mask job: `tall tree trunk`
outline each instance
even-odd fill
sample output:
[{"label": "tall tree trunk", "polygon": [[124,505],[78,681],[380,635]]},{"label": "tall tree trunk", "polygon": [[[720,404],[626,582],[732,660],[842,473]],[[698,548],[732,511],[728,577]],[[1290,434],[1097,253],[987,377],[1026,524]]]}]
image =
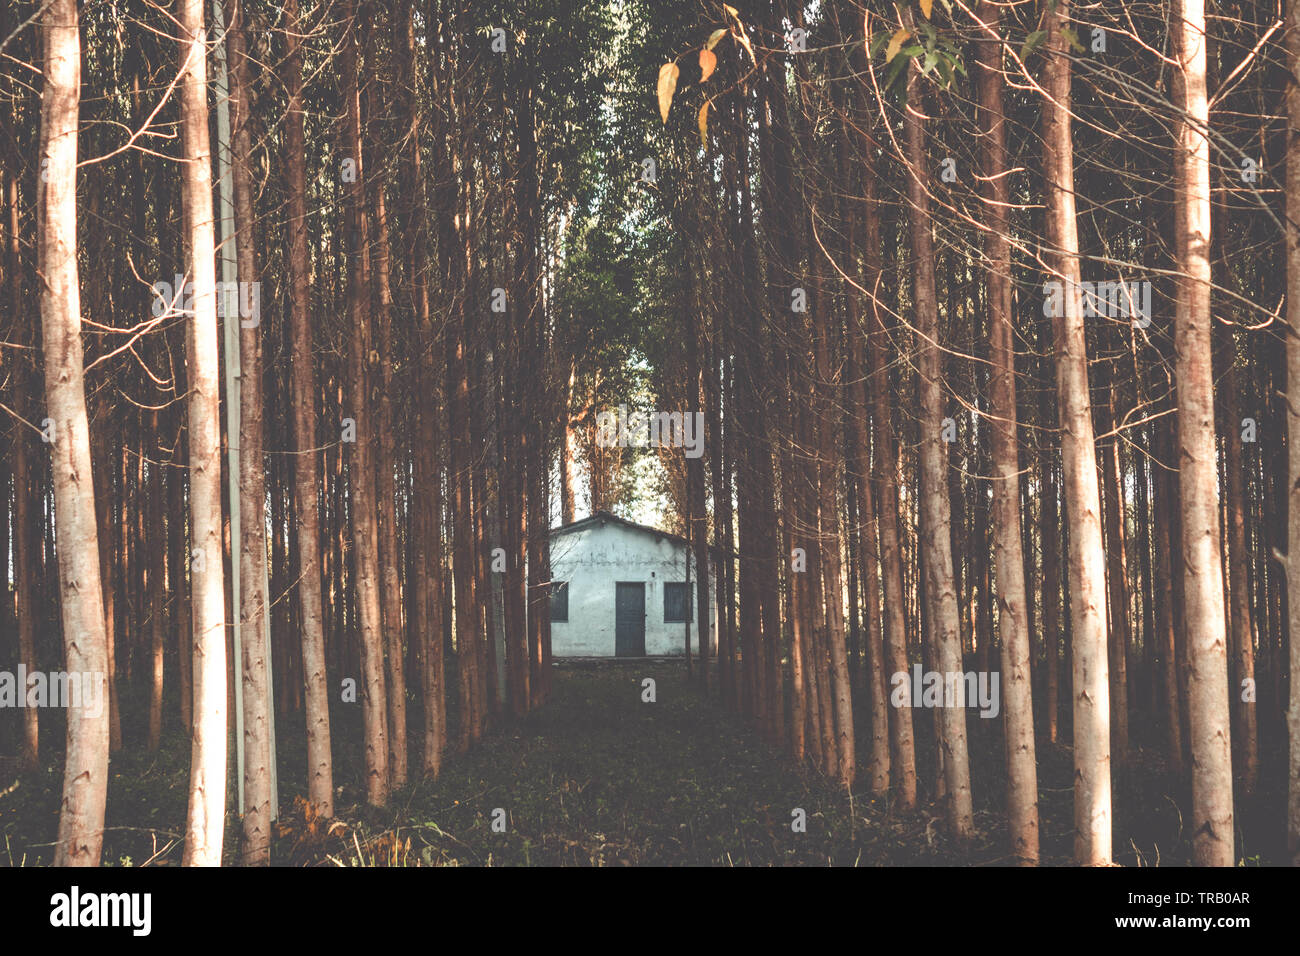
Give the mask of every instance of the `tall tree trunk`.
[{"label": "tall tree trunk", "polygon": [[1085,330],[1081,297],[1070,106],[1070,62],[1066,55],[1067,41],[1062,31],[1069,24],[1069,0],[1060,0],[1054,12],[1048,12],[1047,69],[1044,90],[1045,131],[1043,165],[1048,204],[1047,216],[1050,277],[1062,285],[1062,307],[1055,323],[1056,370],[1068,538],[1069,605],[1071,621],[1073,717],[1075,785],[1075,861],[1087,865],[1107,865],[1112,857],[1109,715],[1104,557],[1094,436],[1090,407]]},{"label": "tall tree trunk", "polygon": [[109,727],[106,699],[107,647],[84,382],[77,247],[76,179],[81,57],[76,0],[50,0],[41,23],[44,56],[40,154],[42,168],[36,210],[45,377],[46,415],[53,422],[52,467],[55,507],[62,546],[57,555],[66,668],[81,681],[83,693],[101,706],[68,707],[66,762],[54,865],[59,866],[97,866],[100,860],[108,779]]},{"label": "tall tree trunk", "polygon": [[1199,865],[1231,866],[1234,862],[1233,794],[1229,732],[1226,632],[1213,391],[1210,244],[1211,207],[1208,128],[1209,114],[1206,84],[1207,41],[1204,0],[1176,0],[1171,16],[1180,71],[1179,128],[1175,172],[1178,204],[1184,209],[1177,237],[1176,376],[1179,411],[1179,451],[1185,615],[1187,631],[1188,705],[1193,763],[1193,844],[1195,859]]},{"label": "tall tree trunk", "polygon": [[322,817],[333,817],[333,779],[328,684],[322,599],[322,570],[316,413],[317,409],[311,318],[311,273],[307,219],[301,35],[305,32],[299,10],[299,0],[286,0],[285,9],[286,87],[289,99],[285,119],[285,156],[288,197],[288,251],[286,269],[289,286],[291,351],[290,393],[293,442],[294,508],[299,565],[298,592],[307,735],[308,800]]},{"label": "tall tree trunk", "polygon": [[[877,195],[874,143],[867,143],[868,165],[864,177],[864,217],[866,261],[866,286],[871,293],[868,346],[875,455],[876,500],[879,510],[878,526],[883,589],[886,664],[890,677],[909,674],[906,609],[907,598],[904,586],[898,486],[898,447],[892,428],[888,346],[888,334],[883,323],[881,245],[880,206]],[[910,699],[911,683],[909,679],[901,684],[901,706],[893,707],[890,722],[891,757],[895,797],[901,809],[910,810],[916,806],[917,790],[913,709],[916,703]]]},{"label": "tall tree trunk", "polygon": [[1031,632],[1027,617],[1028,604],[1021,527],[1015,357],[1012,324],[1011,263],[1008,222],[1009,196],[1009,169],[1003,101],[1002,48],[999,33],[1001,12],[994,6],[984,14],[983,29],[989,34],[979,39],[979,93],[987,201],[984,208],[990,333],[990,388],[993,532],[999,600],[997,624],[1000,639],[1007,767],[1007,804],[1013,856],[1029,865],[1038,861],[1037,781],[1031,683]]},{"label": "tall tree trunk", "polygon": [[[390,781],[395,788],[404,786],[407,780],[406,705],[405,654],[398,549],[395,474],[396,459],[392,405],[394,350],[392,331],[393,300],[389,270],[390,253],[382,149],[372,151],[376,170],[369,174],[367,194],[375,222],[373,276],[378,308],[378,400],[375,404],[378,447],[375,478],[380,556],[380,583],[381,605],[384,624]],[[373,116],[378,110],[377,86],[368,87],[369,113]]]},{"label": "tall tree trunk", "polygon": [[[946,675],[964,673],[951,541],[951,514],[947,480],[947,446],[942,436],[944,405],[931,217],[929,201],[925,130],[918,70],[908,69],[908,98],[904,119],[908,167],[908,191],[913,261],[915,265],[914,305],[916,312],[918,403],[922,414],[919,456],[921,527],[926,592],[936,652],[935,669]],[[964,700],[945,702],[938,715],[947,795],[947,817],[952,836],[959,842],[974,836]]]},{"label": "tall tree trunk", "polygon": [[[440,770],[446,735],[442,640],[443,621],[441,532],[442,490],[438,455],[442,390],[436,366],[437,342],[432,323],[428,279],[428,243],[427,192],[421,165],[420,115],[416,93],[399,86],[399,95],[408,125],[409,161],[402,167],[408,176],[406,194],[413,196],[414,269],[412,277],[421,360],[417,362],[417,379],[422,400],[419,404],[414,472],[417,501],[412,531],[415,536],[415,577],[407,586],[415,588],[418,611],[415,627],[423,668],[421,684],[424,701],[424,740],[422,762],[424,772],[436,778]],[[393,46],[398,52],[402,75],[413,76],[416,50],[412,0],[404,0]]]},{"label": "tall tree trunk", "polygon": [[[260,311],[260,278],[255,251],[251,130],[252,80],[246,48],[244,0],[235,0],[226,9],[226,39],[230,64],[230,93],[234,108],[232,116],[232,177],[235,205],[239,290],[235,297],[227,289],[225,305],[228,322],[237,297],[240,328],[239,484],[242,514],[247,517],[240,525],[240,627],[244,752],[243,865],[268,865],[270,858],[273,759],[269,727],[273,719],[267,640],[270,603],[267,592],[266,489],[264,457],[263,386]],[[255,302],[254,319],[242,316],[246,288]]]},{"label": "tall tree trunk", "polygon": [[831,370],[828,318],[829,297],[818,295],[813,316],[814,351],[816,386],[813,393],[819,445],[817,467],[820,501],[820,538],[817,544],[822,572],[826,612],[826,626],[839,783],[847,791],[851,790],[856,776],[856,752],[844,617],[844,604],[840,541],[837,453],[842,426],[837,415],[839,383]]},{"label": "tall tree trunk", "polygon": [[194,711],[186,845],[183,859],[184,865],[217,866],[221,864],[227,779],[227,661],[221,485],[219,390],[219,353],[215,289],[214,229],[206,79],[206,30],[202,0],[181,0],[179,15],[182,73],[180,88],[183,223],[189,251],[188,269],[194,289],[193,310],[188,314],[187,363],[190,488]]},{"label": "tall tree trunk", "polygon": [[347,245],[348,251],[347,290],[350,336],[348,355],[348,413],[355,423],[355,442],[348,469],[354,554],[353,580],[355,585],[360,639],[367,801],[374,806],[382,806],[388,801],[389,779],[383,627],[380,593],[377,514],[373,452],[377,439],[372,417],[368,378],[370,360],[368,218],[366,214],[358,81],[359,25],[355,0],[350,0],[344,12],[346,20],[342,66],[344,106],[346,110],[345,155],[354,162],[353,175],[345,178],[347,197]]}]

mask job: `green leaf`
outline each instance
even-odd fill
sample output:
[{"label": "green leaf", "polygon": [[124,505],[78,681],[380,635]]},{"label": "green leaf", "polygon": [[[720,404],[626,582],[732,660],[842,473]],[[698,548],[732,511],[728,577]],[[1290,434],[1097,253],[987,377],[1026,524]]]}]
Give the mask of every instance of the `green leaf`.
[{"label": "green leaf", "polygon": [[1023,61],[1035,50],[1043,43],[1047,35],[1047,30],[1038,30],[1029,34],[1020,52],[1020,59]]},{"label": "green leaf", "polygon": [[1066,39],[1070,46],[1075,52],[1082,53],[1086,52],[1073,29],[1067,26],[1062,26],[1060,29],[1062,36]]},{"label": "green leaf", "polygon": [[952,68],[947,58],[941,55],[936,64],[937,71],[944,82],[945,89],[951,86],[954,78]]}]

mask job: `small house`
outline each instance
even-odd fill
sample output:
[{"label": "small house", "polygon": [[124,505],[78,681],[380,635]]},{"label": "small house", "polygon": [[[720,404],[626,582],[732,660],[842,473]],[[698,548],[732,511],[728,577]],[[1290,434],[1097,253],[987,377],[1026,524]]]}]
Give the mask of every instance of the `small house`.
[{"label": "small house", "polygon": [[686,538],[624,519],[600,510],[590,517],[550,530],[551,606],[551,640],[553,657],[635,657],[684,655],[688,630],[692,655],[698,654],[700,625],[709,626],[710,648],[716,648],[716,631],[713,620],[713,576],[710,572],[710,607],[697,608],[698,575],[693,552],[688,573]]}]

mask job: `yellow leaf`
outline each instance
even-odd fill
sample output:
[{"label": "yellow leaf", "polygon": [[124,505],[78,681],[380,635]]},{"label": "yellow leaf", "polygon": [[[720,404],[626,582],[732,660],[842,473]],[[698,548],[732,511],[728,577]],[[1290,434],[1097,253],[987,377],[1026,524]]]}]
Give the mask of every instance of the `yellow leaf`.
[{"label": "yellow leaf", "polygon": [[724,28],[713,31],[706,43],[706,49],[711,51],[728,31]]},{"label": "yellow leaf", "polygon": [[658,79],[657,92],[661,116],[666,125],[672,99],[675,91],[680,70],[674,62],[668,62],[660,69]]},{"label": "yellow leaf", "polygon": [[707,128],[709,102],[706,100],[699,110],[698,117],[698,125],[702,144],[706,151],[708,147]]},{"label": "yellow leaf", "polygon": [[885,63],[891,62],[901,49],[903,43],[911,34],[910,30],[903,28],[894,33],[887,47],[885,57]]},{"label": "yellow leaf", "polygon": [[926,19],[930,19],[933,5],[933,0],[919,0],[921,10]]},{"label": "yellow leaf", "polygon": [[716,69],[717,61],[716,55],[707,49],[702,49],[699,54],[699,60],[701,71],[701,83],[707,80]]}]

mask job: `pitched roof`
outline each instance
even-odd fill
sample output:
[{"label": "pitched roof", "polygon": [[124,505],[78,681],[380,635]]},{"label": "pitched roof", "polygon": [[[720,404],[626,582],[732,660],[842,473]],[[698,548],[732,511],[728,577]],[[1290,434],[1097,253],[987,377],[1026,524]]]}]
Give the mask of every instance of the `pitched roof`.
[{"label": "pitched roof", "polygon": [[[563,525],[552,528],[548,531],[551,537],[593,527],[603,527],[610,523],[653,535],[658,539],[665,539],[686,546],[690,544],[685,537],[650,526],[639,524],[601,509],[588,517]],[[716,559],[720,559],[724,552],[711,542],[708,546],[709,553]],[[733,550],[730,557],[737,558],[737,554]]]},{"label": "pitched roof", "polygon": [[584,530],[591,527],[604,527],[608,522],[653,535],[657,538],[670,540],[684,545],[689,544],[684,537],[654,527],[636,523],[603,510],[599,510],[587,517],[549,530],[549,535],[554,536]]}]

